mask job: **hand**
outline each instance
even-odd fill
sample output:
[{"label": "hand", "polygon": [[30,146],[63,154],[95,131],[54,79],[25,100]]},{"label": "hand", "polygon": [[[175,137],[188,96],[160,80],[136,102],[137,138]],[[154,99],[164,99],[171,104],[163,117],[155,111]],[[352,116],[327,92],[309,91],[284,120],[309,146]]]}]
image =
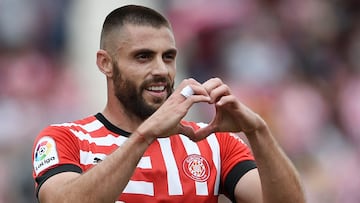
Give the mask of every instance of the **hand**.
[{"label": "hand", "polygon": [[[193,79],[184,79],[174,91],[172,95],[160,106],[158,110],[142,123],[137,130],[141,134],[145,135],[149,139],[149,143],[153,141],[156,137],[167,137],[174,134],[182,134],[186,135],[190,137],[194,137],[195,135],[194,129],[192,127],[183,125],[180,122],[194,103],[203,102],[210,102],[210,97],[207,91],[202,84]],[[194,94],[186,98],[180,93],[183,88],[188,85],[191,87],[194,93]]]},{"label": "hand", "polygon": [[208,126],[200,129],[193,135],[189,136],[191,140],[197,141],[205,138],[212,133],[217,132],[243,132],[248,135],[265,126],[265,123],[261,117],[246,106],[242,103],[231,93],[230,88],[219,79],[217,78],[213,78],[203,83],[203,86],[206,90],[210,96],[211,100],[208,102],[211,104],[215,104],[216,113],[213,119]]}]

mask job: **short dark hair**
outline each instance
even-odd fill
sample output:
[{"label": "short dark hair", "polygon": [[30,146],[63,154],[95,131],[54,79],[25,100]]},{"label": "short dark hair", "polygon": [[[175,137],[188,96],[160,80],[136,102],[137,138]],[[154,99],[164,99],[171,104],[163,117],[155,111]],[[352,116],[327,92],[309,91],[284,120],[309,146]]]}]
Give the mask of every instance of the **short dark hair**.
[{"label": "short dark hair", "polygon": [[162,15],[158,12],[150,8],[142,6],[136,5],[127,5],[122,7],[117,8],[107,15],[103,24],[101,35],[100,44],[100,48],[106,49],[108,45],[108,37],[110,33],[116,29],[119,29],[126,24],[151,26],[157,28],[163,27],[163,26],[167,27],[171,29],[171,26],[168,20]]}]

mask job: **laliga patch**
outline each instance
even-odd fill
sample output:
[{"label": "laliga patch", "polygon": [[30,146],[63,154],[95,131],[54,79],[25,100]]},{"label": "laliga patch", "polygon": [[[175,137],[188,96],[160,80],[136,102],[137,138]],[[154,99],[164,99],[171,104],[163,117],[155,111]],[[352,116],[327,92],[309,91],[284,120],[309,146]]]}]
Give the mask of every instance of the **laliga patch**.
[{"label": "laliga patch", "polygon": [[43,170],[49,167],[59,163],[59,160],[54,139],[50,137],[44,137],[40,139],[36,145],[35,151],[34,154],[34,160],[33,165],[36,175],[37,175]]},{"label": "laliga patch", "polygon": [[210,176],[210,167],[208,162],[205,158],[200,155],[196,154],[190,154],[192,155],[188,155],[183,162],[183,170],[186,175],[190,178],[194,180],[194,181],[203,182],[207,181]]}]

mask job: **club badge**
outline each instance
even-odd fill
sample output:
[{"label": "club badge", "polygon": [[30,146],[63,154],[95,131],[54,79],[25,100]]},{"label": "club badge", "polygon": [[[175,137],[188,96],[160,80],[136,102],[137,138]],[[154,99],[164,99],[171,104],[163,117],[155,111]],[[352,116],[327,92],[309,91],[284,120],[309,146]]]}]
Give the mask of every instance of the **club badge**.
[{"label": "club badge", "polygon": [[203,182],[207,181],[210,176],[210,167],[208,162],[205,158],[200,155],[196,154],[192,154],[188,156],[187,156],[183,162],[183,170],[186,175],[190,178],[194,180],[199,182]]}]

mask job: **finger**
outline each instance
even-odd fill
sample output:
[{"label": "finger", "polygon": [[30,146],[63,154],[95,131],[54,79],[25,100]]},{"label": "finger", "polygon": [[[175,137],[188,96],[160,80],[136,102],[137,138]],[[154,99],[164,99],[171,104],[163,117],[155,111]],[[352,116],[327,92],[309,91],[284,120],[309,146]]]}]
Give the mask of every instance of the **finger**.
[{"label": "finger", "polygon": [[200,84],[198,85],[189,85],[193,90],[194,91],[194,95],[203,95],[209,97],[208,91]]},{"label": "finger", "polygon": [[235,106],[237,99],[234,95],[224,95],[226,96],[222,96],[219,100],[219,101],[216,102],[216,106],[219,107],[224,107],[235,108]]},{"label": "finger", "polygon": [[187,78],[189,79],[185,79],[178,85],[178,89],[182,90],[181,89],[183,88],[187,85],[196,86],[202,86],[202,84],[197,81],[196,80],[192,78]]},{"label": "finger", "polygon": [[184,101],[186,101],[189,103],[208,102],[209,102],[211,98],[205,88],[200,84],[189,84],[191,85],[187,85],[181,89],[180,93],[179,91],[178,88],[175,94],[177,94],[183,98],[184,98]]},{"label": "finger", "polygon": [[211,98],[211,102],[209,103],[214,103],[218,101],[222,96],[231,94],[230,92],[230,88],[225,84],[224,84],[222,80],[218,78],[213,78],[203,83],[203,87],[206,89],[209,94]]},{"label": "finger", "polygon": [[198,129],[195,133],[193,137],[188,137],[192,140],[196,142],[204,139],[214,132],[215,132],[213,126],[209,125],[208,126]]},{"label": "finger", "polygon": [[211,103],[215,103],[217,102],[224,96],[230,95],[230,88],[225,84],[221,84],[223,85],[218,86],[210,91],[209,94],[211,99]]},{"label": "finger", "polygon": [[190,138],[190,137],[194,137],[195,135],[194,128],[193,130],[192,126],[184,125],[181,123],[179,123],[178,126],[178,130],[179,132],[177,133],[182,134]]},{"label": "finger", "polygon": [[212,78],[208,80],[202,84],[205,89],[209,92],[211,92],[211,90],[212,90],[223,84],[222,80],[218,78]]}]

